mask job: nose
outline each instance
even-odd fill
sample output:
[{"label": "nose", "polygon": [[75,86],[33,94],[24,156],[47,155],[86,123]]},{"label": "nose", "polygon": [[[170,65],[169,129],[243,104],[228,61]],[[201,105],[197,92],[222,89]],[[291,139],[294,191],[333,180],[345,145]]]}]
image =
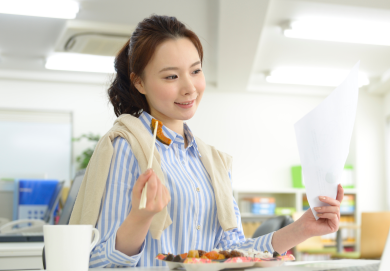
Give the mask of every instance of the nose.
[{"label": "nose", "polygon": [[190,76],[186,76],[183,78],[182,76],[182,81],[180,93],[185,96],[191,96],[195,91],[196,93],[196,88],[193,82],[191,77]]}]

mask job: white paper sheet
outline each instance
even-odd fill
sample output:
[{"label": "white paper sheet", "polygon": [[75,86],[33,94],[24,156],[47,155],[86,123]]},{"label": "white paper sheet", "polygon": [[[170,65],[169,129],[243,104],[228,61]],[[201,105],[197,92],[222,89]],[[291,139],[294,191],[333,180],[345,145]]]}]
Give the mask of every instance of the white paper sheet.
[{"label": "white paper sheet", "polygon": [[319,200],[318,196],[327,196],[335,199],[337,195],[337,188],[349,152],[349,148],[355,119],[358,97],[358,77],[359,61],[353,68],[343,83],[336,88],[324,101],[295,124],[295,130],[302,168],[302,172],[305,182],[307,198],[310,206],[316,219],[318,219],[317,213],[312,208],[327,205]]}]

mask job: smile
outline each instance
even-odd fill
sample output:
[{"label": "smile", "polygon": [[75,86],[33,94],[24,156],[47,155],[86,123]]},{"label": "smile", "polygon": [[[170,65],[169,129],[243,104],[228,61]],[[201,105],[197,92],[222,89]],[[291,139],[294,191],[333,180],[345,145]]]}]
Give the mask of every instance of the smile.
[{"label": "smile", "polygon": [[175,102],[175,104],[183,105],[187,105],[195,103],[194,102],[194,100],[192,101],[181,103],[179,103]]}]

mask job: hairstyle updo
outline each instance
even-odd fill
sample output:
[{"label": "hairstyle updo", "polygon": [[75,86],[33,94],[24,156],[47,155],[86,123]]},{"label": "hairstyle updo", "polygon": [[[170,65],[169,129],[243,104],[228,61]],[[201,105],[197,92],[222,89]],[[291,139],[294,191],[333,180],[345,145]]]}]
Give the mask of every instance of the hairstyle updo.
[{"label": "hairstyle updo", "polygon": [[153,15],[140,22],[129,40],[116,56],[114,65],[116,71],[116,75],[108,90],[109,99],[113,106],[116,116],[123,114],[130,114],[137,117],[144,111],[150,114],[150,109],[145,96],[136,89],[130,78],[130,74],[134,73],[136,78],[143,78],[143,71],[152,57],[157,46],[168,39],[188,38],[192,41],[198,52],[201,63],[203,59],[203,49],[200,40],[194,32],[186,28],[186,26],[174,17]]}]

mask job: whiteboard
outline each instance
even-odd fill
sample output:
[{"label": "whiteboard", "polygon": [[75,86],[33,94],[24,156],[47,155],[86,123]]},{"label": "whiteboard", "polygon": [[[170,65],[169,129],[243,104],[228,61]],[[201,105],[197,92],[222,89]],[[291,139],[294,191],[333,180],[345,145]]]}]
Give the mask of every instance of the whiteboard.
[{"label": "whiteboard", "polygon": [[63,180],[67,182],[71,179],[72,131],[72,116],[71,112],[57,112],[17,110],[10,110],[0,109],[0,178],[45,178]]}]

